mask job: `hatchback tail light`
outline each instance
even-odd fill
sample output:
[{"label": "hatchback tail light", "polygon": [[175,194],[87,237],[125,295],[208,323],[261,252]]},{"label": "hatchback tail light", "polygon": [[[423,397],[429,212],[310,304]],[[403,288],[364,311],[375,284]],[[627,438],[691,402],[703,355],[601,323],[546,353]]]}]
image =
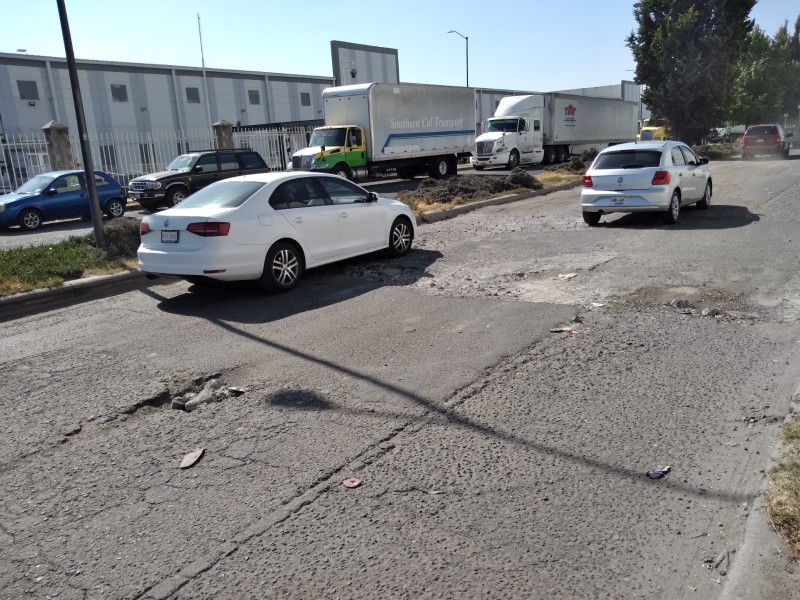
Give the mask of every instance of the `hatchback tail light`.
[{"label": "hatchback tail light", "polygon": [[664,171],[660,170],[655,173],[651,182],[651,185],[668,185],[671,179],[669,171]]},{"label": "hatchback tail light", "polygon": [[140,235],[143,235],[148,233],[152,230],[151,229],[148,223],[144,221],[140,222],[139,231]]},{"label": "hatchback tail light", "polygon": [[190,223],[187,227],[187,231],[203,237],[227,236],[230,229],[230,223],[226,222],[198,222],[196,223]]},{"label": "hatchback tail light", "polygon": [[585,187],[592,187],[593,185],[592,177],[589,175],[583,175],[582,182],[582,186]]}]

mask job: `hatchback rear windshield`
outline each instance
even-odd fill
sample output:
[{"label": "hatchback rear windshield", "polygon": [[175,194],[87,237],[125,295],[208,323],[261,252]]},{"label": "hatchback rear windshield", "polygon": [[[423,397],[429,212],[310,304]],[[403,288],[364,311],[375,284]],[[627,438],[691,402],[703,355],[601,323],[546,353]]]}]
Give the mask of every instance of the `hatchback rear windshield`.
[{"label": "hatchback rear windshield", "polygon": [[748,128],[745,135],[749,137],[750,136],[755,136],[778,135],[777,128],[773,126],[752,126]]},{"label": "hatchback rear windshield", "polygon": [[622,151],[604,153],[598,156],[593,167],[595,169],[624,169],[650,167],[656,167],[660,165],[662,152],[659,150],[620,150]]},{"label": "hatchback rear windshield", "polygon": [[212,184],[198,191],[179,204],[180,208],[216,207],[225,208],[232,208],[240,206],[257,191],[266,185],[263,181],[221,181]]}]

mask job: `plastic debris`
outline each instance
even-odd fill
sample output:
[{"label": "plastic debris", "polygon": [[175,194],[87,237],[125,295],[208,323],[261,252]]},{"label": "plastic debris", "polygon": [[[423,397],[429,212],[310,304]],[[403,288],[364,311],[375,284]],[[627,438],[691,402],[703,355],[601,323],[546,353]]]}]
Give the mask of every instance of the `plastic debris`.
[{"label": "plastic debris", "polygon": [[205,450],[204,448],[196,448],[184,456],[180,464],[180,469],[186,469],[191,467],[195,465],[203,457]]},{"label": "plastic debris", "polygon": [[651,470],[646,473],[647,477],[654,479],[659,479],[663,477],[671,471],[672,466],[659,466],[655,469]]},{"label": "plastic debris", "polygon": [[595,308],[599,308],[605,306],[605,304],[597,302],[591,302],[591,306]]},{"label": "plastic debris", "polygon": [[362,481],[360,479],[356,478],[349,478],[343,482],[343,485],[348,488],[354,488],[358,487],[362,485]]},{"label": "plastic debris", "polygon": [[555,333],[569,333],[575,335],[579,335],[580,331],[573,327],[565,325],[566,326],[562,326],[550,329],[550,332]]},{"label": "plastic debris", "polygon": [[577,276],[577,273],[568,273],[566,274],[560,274],[558,275],[558,279],[563,280],[568,280],[573,278]]}]

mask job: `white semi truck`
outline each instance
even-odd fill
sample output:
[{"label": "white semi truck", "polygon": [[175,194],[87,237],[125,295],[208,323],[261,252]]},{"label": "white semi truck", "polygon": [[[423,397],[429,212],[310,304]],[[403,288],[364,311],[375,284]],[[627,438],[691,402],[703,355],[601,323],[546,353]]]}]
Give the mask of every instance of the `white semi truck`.
[{"label": "white semi truck", "polygon": [[619,99],[594,97],[557,93],[546,93],[505,97],[500,100],[494,116],[487,120],[485,130],[476,140],[476,147],[472,163],[476,171],[488,167],[504,167],[509,169],[526,164],[553,164],[567,161],[570,155],[594,148],[599,150],[613,144],[635,140],[638,128],[638,103]]},{"label": "white semi truck", "polygon": [[438,178],[456,173],[458,159],[471,157],[475,142],[475,97],[473,88],[415,84],[389,84],[370,83],[328,88],[323,91],[325,125],[312,131],[308,147],[293,154],[291,169],[328,172],[341,175],[353,180],[394,171],[401,177],[410,178],[423,173]]}]

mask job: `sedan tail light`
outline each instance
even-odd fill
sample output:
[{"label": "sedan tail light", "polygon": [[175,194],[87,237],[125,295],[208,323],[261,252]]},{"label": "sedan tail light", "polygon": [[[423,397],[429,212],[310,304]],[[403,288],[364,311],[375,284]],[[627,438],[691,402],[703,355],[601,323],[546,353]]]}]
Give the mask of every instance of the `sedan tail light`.
[{"label": "sedan tail light", "polygon": [[230,229],[230,223],[226,222],[198,222],[196,223],[190,223],[187,227],[187,231],[203,237],[227,236]]},{"label": "sedan tail light", "polygon": [[143,235],[148,233],[152,230],[151,229],[148,223],[147,223],[143,221],[140,224],[139,231],[140,235]]},{"label": "sedan tail light", "polygon": [[589,175],[583,175],[582,182],[582,186],[585,187],[592,187],[593,185],[592,177]]},{"label": "sedan tail light", "polygon": [[655,173],[651,182],[651,185],[665,185],[669,184],[671,179],[669,171],[664,171],[660,170]]}]

